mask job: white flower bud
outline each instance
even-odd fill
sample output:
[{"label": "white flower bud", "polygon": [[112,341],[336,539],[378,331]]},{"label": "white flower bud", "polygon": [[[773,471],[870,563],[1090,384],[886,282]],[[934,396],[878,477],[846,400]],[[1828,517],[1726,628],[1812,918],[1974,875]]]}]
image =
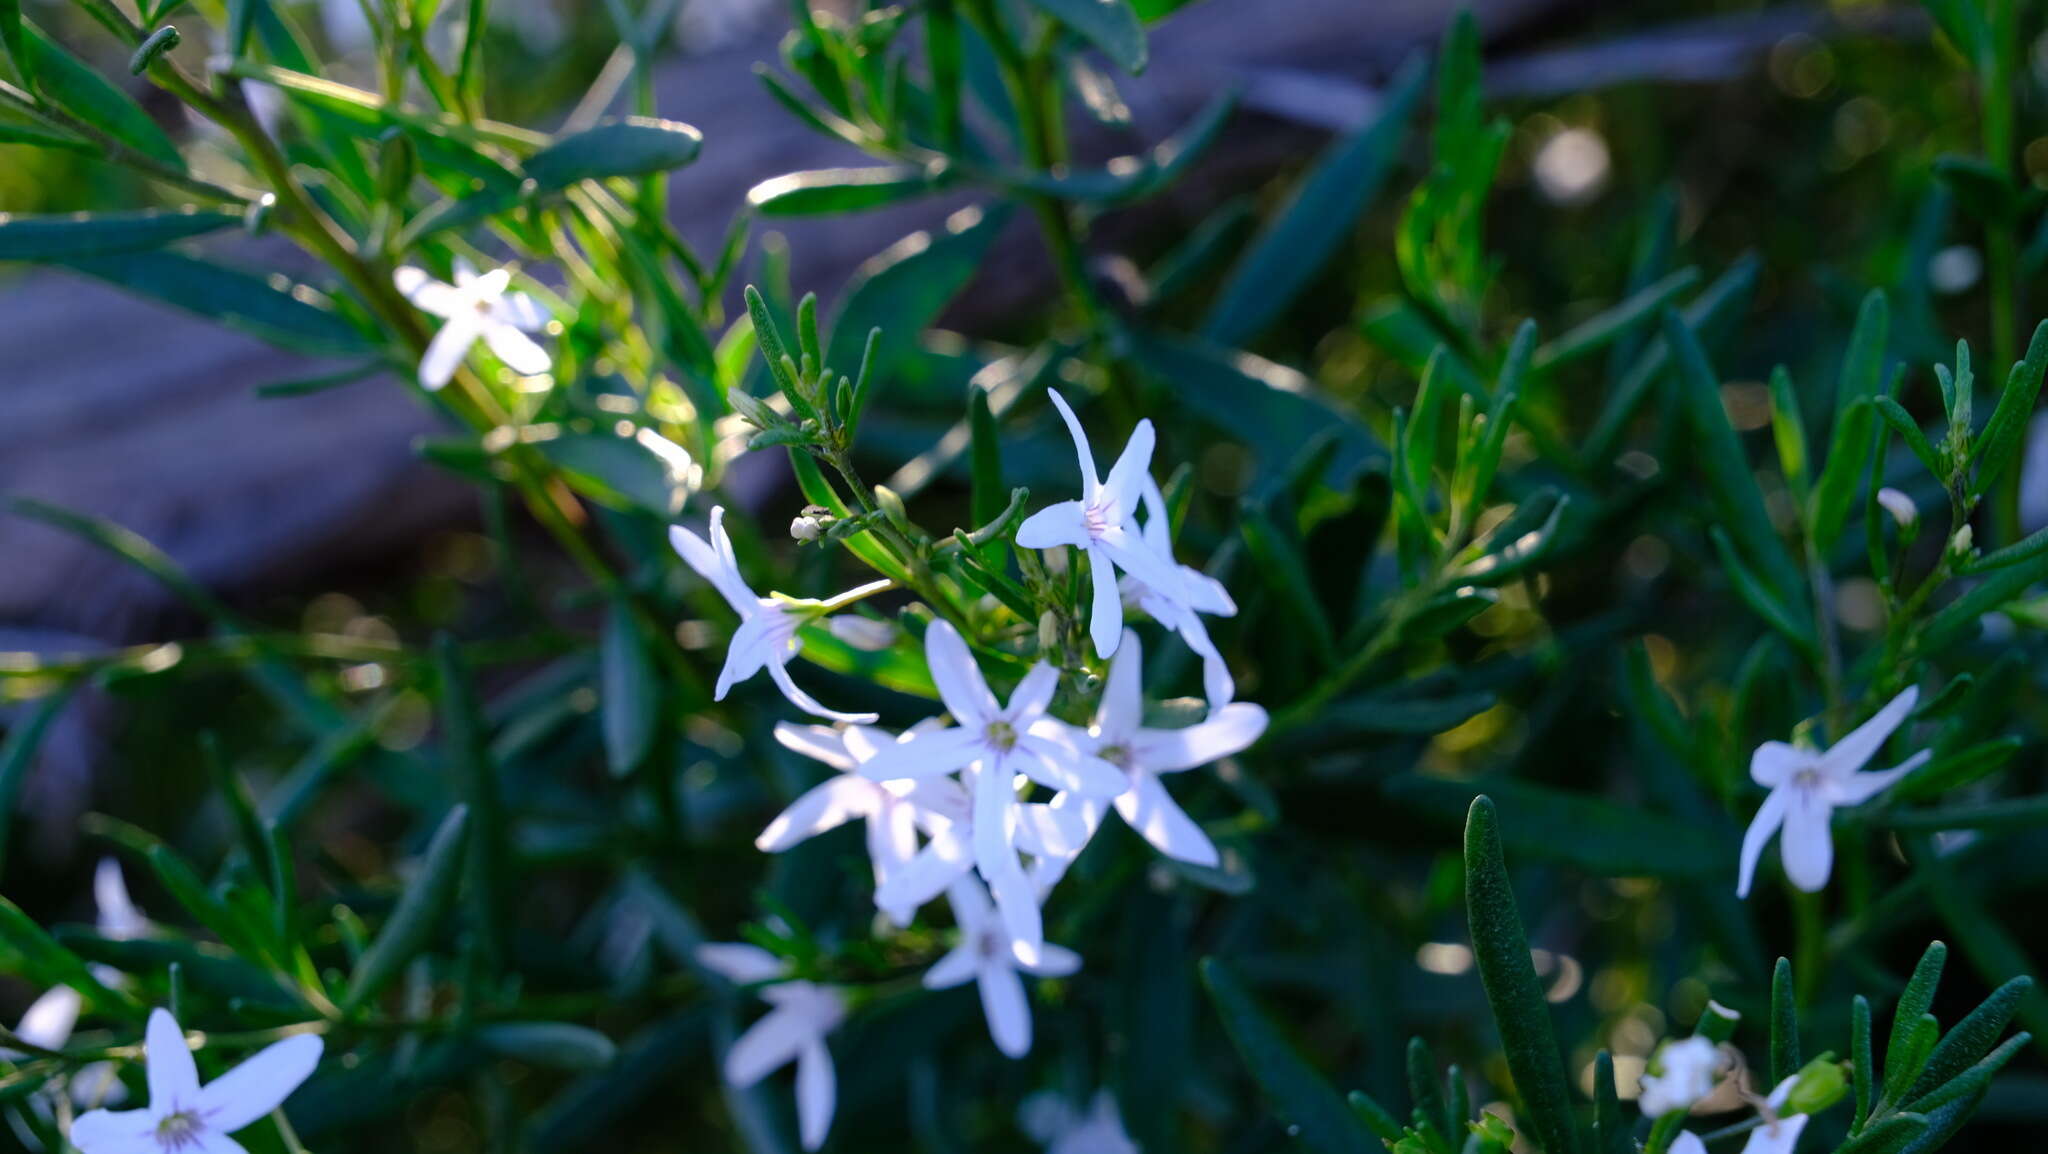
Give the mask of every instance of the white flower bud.
[{"label": "white flower bud", "polygon": [[1897,489],[1886,487],[1879,489],[1875,496],[1876,500],[1894,520],[1902,530],[1909,531],[1916,529],[1919,515],[1917,507],[1909,496]]},{"label": "white flower bud", "polygon": [[853,614],[830,617],[826,626],[833,636],[862,651],[878,651],[886,649],[893,644],[898,630],[891,623]]},{"label": "white flower bud", "polygon": [[800,542],[810,542],[818,540],[823,534],[823,529],[815,519],[800,515],[790,522],[789,532],[792,538]]},{"label": "white flower bud", "polygon": [[1955,531],[1949,544],[1949,550],[1952,554],[1963,557],[1969,556],[1974,550],[1974,536],[1972,526],[1965,524]]}]

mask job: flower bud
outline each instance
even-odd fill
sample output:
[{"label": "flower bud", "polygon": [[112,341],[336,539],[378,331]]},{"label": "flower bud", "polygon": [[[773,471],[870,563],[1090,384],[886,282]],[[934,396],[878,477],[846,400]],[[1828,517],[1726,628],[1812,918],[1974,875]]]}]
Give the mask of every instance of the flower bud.
[{"label": "flower bud", "polygon": [[1895,521],[1904,535],[1911,535],[1917,528],[1919,517],[1917,506],[1908,495],[1894,488],[1885,487],[1879,489],[1875,495],[1876,500]]},{"label": "flower bud", "polygon": [[1708,1038],[1717,1044],[1728,1042],[1742,1019],[1741,1013],[1710,999],[1696,1026],[1696,1033]]},{"label": "flower bud", "polygon": [[1966,524],[1956,530],[1949,543],[1949,553],[1957,558],[1962,559],[1970,557],[1975,552],[1973,527]]},{"label": "flower bud", "polygon": [[1780,1111],[1781,1115],[1815,1114],[1827,1109],[1843,1099],[1849,1090],[1843,1064],[1835,1060],[1832,1054],[1825,1054],[1810,1061],[1797,1072],[1794,1083]]},{"label": "flower bud", "polygon": [[816,504],[810,504],[805,506],[790,524],[789,530],[791,537],[801,543],[813,542],[821,539],[830,531],[835,520],[830,511]]}]

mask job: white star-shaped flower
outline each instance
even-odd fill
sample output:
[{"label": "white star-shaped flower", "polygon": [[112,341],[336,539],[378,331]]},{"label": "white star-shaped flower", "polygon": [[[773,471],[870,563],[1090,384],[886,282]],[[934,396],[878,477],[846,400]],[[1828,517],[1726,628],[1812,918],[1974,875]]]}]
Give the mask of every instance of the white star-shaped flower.
[{"label": "white star-shaped flower", "polygon": [[847,1009],[844,996],[834,987],[803,980],[777,981],[788,973],[785,962],[755,946],[736,943],[714,943],[697,947],[696,958],[702,965],[743,986],[774,981],[757,992],[773,1008],[744,1033],[727,1052],[722,1074],[734,1089],[747,1089],[775,1070],[794,1061],[796,1066],[796,1101],[801,1141],[806,1150],[818,1150],[829,1132],[836,1107],[836,1074],[825,1038],[843,1022]]},{"label": "white star-shaped flower", "polygon": [[182,1029],[167,1011],[158,1009],[151,1013],[146,1030],[146,1077],[149,1104],[140,1109],[125,1111],[93,1110],[75,1119],[69,1138],[82,1154],[244,1154],[243,1147],[229,1136],[276,1110],[314,1071],[323,1051],[323,1040],[315,1034],[298,1034],[270,1045],[203,1087]]},{"label": "white star-shaped flower", "polygon": [[1137,534],[1135,518],[1154,445],[1155,434],[1149,419],[1140,421],[1106,479],[1098,479],[1089,443],[1077,418],[1056,390],[1048,393],[1069,428],[1077,449],[1082,479],[1082,499],[1055,504],[1032,515],[1017,530],[1018,545],[1037,550],[1069,545],[1088,552],[1093,592],[1090,629],[1097,651],[1106,658],[1114,653],[1122,634],[1122,604],[1115,571],[1119,569],[1170,595],[1178,589],[1180,576],[1169,560],[1161,560]]},{"label": "white star-shaped flower", "polygon": [[[1159,776],[1208,764],[1246,749],[1262,735],[1269,721],[1265,709],[1252,703],[1234,703],[1215,710],[1201,723],[1178,729],[1149,729],[1142,724],[1144,707],[1141,685],[1142,647],[1135,633],[1127,633],[1110,668],[1092,727],[1080,740],[1089,753],[1127,772],[1132,786],[1111,803],[1129,826],[1165,856],[1212,868],[1220,864],[1220,856],[1210,839],[1170,796]],[[1103,801],[1061,797],[1053,803],[1057,810],[1075,809],[1086,831],[1091,835],[1105,814]],[[1072,858],[1048,857],[1040,862],[1035,878],[1043,892],[1056,882]]]},{"label": "white star-shaped flower", "polygon": [[1200,615],[1233,616],[1238,610],[1224,585],[1200,570],[1175,562],[1171,538],[1171,520],[1158,485],[1148,476],[1144,481],[1141,497],[1146,516],[1141,532],[1143,544],[1178,575],[1176,588],[1160,591],[1137,576],[1125,575],[1121,588],[1125,601],[1180,635],[1189,648],[1202,658],[1205,697],[1213,710],[1231,702],[1236,688],[1230,669],[1208,633]]},{"label": "white star-shaped flower", "polygon": [[[708,523],[709,542],[683,526],[671,526],[669,540],[680,556],[721,594],[742,620],[734,634],[713,695],[723,701],[732,686],[765,668],[787,700],[808,713],[838,721],[867,725],[877,720],[875,713],[847,713],[829,709],[795,685],[786,666],[802,647],[796,631],[808,620],[827,611],[825,602],[758,597],[741,577],[730,539],[723,527],[724,508],[714,507]],[[868,586],[845,595],[850,598],[867,592]]]},{"label": "white star-shaped flower", "polygon": [[976,980],[990,1032],[998,1048],[1008,1057],[1021,1058],[1030,1051],[1032,1036],[1031,1014],[1020,971],[1044,977],[1064,977],[1079,971],[1082,960],[1071,950],[1043,942],[1027,956],[991,905],[981,886],[965,878],[947,891],[961,935],[960,942],[925,973],[922,984],[933,990],[949,988]]},{"label": "white star-shaped flower", "polygon": [[1084,1114],[1050,1091],[1041,1092],[1026,1101],[1019,1123],[1027,1134],[1046,1147],[1046,1154],[1139,1154],[1139,1149],[1123,1126],[1116,1100],[1107,1089],[1096,1094],[1088,1110]]},{"label": "white star-shaped flower", "polygon": [[779,723],[773,732],[784,747],[839,770],[840,774],[803,793],[769,824],[755,842],[762,852],[779,853],[857,817],[866,821],[867,844],[877,886],[877,905],[899,926],[908,925],[919,902],[883,901],[884,891],[920,851],[918,832],[921,809],[950,810],[966,806],[966,794],[951,780],[876,782],[860,775],[857,769],[883,747],[937,726],[936,720],[920,723],[899,737],[869,726],[834,727]]},{"label": "white star-shaped flower", "polygon": [[1658,1049],[1647,1071],[1639,1078],[1640,1094],[1637,1104],[1646,1117],[1654,1118],[1673,1111],[1684,1112],[1713,1092],[1728,1061],[1718,1046],[1709,1038],[1695,1035],[1683,1039],[1667,1042]]},{"label": "white star-shaped flower", "polygon": [[[1795,1075],[1781,1081],[1759,1109],[1764,1124],[1752,1131],[1742,1154],[1792,1154],[1810,1118],[1808,1114],[1780,1115],[1799,1077]],[[1671,1154],[1683,1154],[1682,1148],[1674,1144]],[[1700,1154],[1704,1154],[1704,1143],[1698,1143]]]},{"label": "white star-shaped flower", "polygon": [[544,331],[550,318],[545,308],[527,294],[509,292],[511,270],[500,268],[481,275],[465,260],[456,260],[454,285],[439,281],[420,268],[405,265],[394,272],[395,287],[417,308],[446,320],[422,356],[419,368],[419,383],[428,390],[438,390],[450,380],[476,342],[481,339],[508,368],[525,377],[549,371],[552,363],[548,353],[526,334]]},{"label": "white star-shaped flower", "polygon": [[[916,797],[916,822],[929,841],[877,888],[876,903],[883,910],[914,910],[946,893],[955,883],[975,869],[973,803],[981,770],[971,767],[961,772],[960,782],[945,777],[919,781]],[[1034,858],[1034,871],[1050,861],[1069,861],[1078,856],[1094,829],[1085,825],[1078,805],[1059,803],[1078,795],[1062,793],[1052,804],[1026,803],[1015,806],[1012,836],[1017,850]],[[1042,886],[1036,891],[1041,900],[1048,887]]]},{"label": "white star-shaped flower", "polygon": [[[97,933],[106,940],[130,940],[146,936],[152,925],[132,902],[117,861],[105,857],[97,864],[94,880]],[[81,994],[66,985],[47,990],[31,1004],[13,1033],[23,1041],[45,1050],[61,1050],[70,1039],[82,1006]],[[73,1100],[82,1107],[119,1105],[126,1097],[126,1087],[120,1082],[114,1062],[97,1060],[82,1067],[69,1079]],[[96,963],[90,968],[95,978],[108,987],[122,984],[126,979],[117,969]],[[0,1048],[0,1060],[18,1061],[23,1055]],[[38,1111],[47,1115],[47,1101],[37,1098]]]},{"label": "white star-shaped flower", "polygon": [[862,774],[876,781],[937,778],[973,766],[971,837],[975,861],[1024,957],[1035,961],[1044,934],[1036,894],[1018,856],[1019,805],[1013,776],[1019,773],[1053,790],[1109,799],[1127,790],[1128,777],[1113,765],[1078,750],[1066,735],[1066,726],[1046,714],[1060,678],[1055,667],[1040,661],[1021,681],[1006,704],[997,703],[961,635],[949,624],[940,620],[929,627],[925,637],[926,659],[935,685],[956,725],[907,735],[860,766]]},{"label": "white star-shaped flower", "polygon": [[1758,862],[1769,838],[1782,828],[1781,855],[1788,879],[1801,891],[1816,892],[1825,887],[1831,872],[1833,853],[1831,822],[1833,810],[1865,802],[1928,760],[1930,753],[1923,750],[1889,771],[1859,772],[1910,714],[1918,698],[1917,687],[1907,689],[1830,749],[1818,752],[1779,742],[1766,742],[1754,752],[1750,773],[1755,782],[1771,790],[1747,829],[1741,851],[1737,897],[1749,896]]}]

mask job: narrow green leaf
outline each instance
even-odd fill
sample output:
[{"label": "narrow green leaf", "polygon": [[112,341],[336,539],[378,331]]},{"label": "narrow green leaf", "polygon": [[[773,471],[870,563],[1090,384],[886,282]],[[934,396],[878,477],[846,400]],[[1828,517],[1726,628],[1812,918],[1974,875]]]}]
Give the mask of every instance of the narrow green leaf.
[{"label": "narrow green leaf", "polygon": [[702,143],[701,132],[686,123],[647,117],[635,116],[604,122],[556,141],[527,159],[522,170],[543,191],[557,191],[583,180],[654,175],[685,165],[696,159]]},{"label": "narrow green leaf", "polygon": [[[1671,365],[1670,346],[1659,336],[1646,346],[1617,381],[1585,441],[1582,460],[1605,467],[1615,456],[1617,447],[1647,395]],[[1730,265],[1677,314],[1697,334],[1728,328],[1747,307],[1756,288],[1761,262],[1752,252]]]},{"label": "narrow green leaf", "polygon": [[1874,403],[1880,392],[1889,330],[1889,306],[1882,290],[1872,290],[1862,304],[1837,385],[1837,404],[1828,452],[1810,499],[1808,525],[1815,547],[1826,557],[1840,536],[1852,508],[1856,505],[1866,481],[1873,444]]},{"label": "narrow green leaf", "polygon": [[1594,1068],[1594,1115],[1591,1128],[1592,1154],[1636,1154],[1631,1130],[1621,1114],[1611,1054],[1603,1048],[1596,1054]]},{"label": "narrow green leaf", "polygon": [[64,260],[66,267],[124,289],[218,321],[294,351],[327,353],[338,356],[363,356],[372,349],[367,340],[307,285],[287,284],[170,251],[159,250],[118,253]]},{"label": "narrow green leaf", "polygon": [[1379,191],[1404,144],[1429,71],[1421,60],[1410,60],[1394,79],[1374,119],[1329,147],[1270,226],[1262,232],[1221,289],[1202,326],[1203,337],[1226,347],[1244,344],[1269,327],[1337,252],[1358,218]]},{"label": "narrow green leaf", "polygon": [[1374,1134],[1384,1142],[1398,1141],[1404,1133],[1404,1127],[1393,1115],[1363,1091],[1353,1090],[1346,1098],[1353,1112]]},{"label": "narrow green leaf", "polygon": [[1924,1116],[1916,1114],[1900,1114],[1890,1116],[1872,1125],[1837,1150],[1835,1154],[1900,1154],[1928,1130],[1929,1122]]},{"label": "narrow green leaf", "polygon": [[1809,452],[1805,428],[1797,394],[1789,372],[1782,364],[1775,367],[1769,379],[1773,436],[1783,473],[1795,497],[1803,505],[1807,497],[1810,480]]},{"label": "narrow green leaf", "polygon": [[608,507],[625,511],[642,510],[666,521],[680,514],[693,486],[695,467],[688,457],[646,431],[630,438],[608,430],[588,433],[564,432],[532,442],[537,451],[558,469],[576,491]]},{"label": "narrow green leaf", "polygon": [[1963,749],[1940,755],[1893,786],[1888,792],[1888,799],[1893,803],[1933,797],[1972,784],[2002,769],[2025,743],[2023,738],[2013,735],[1971,745]]},{"label": "narrow green leaf", "polygon": [[617,1056],[617,1047],[607,1036],[593,1029],[565,1022],[505,1022],[486,1025],[476,1031],[476,1040],[493,1054],[538,1066],[569,1071],[602,1070],[611,1065]]},{"label": "narrow green leaf", "polygon": [[498,770],[491,754],[487,722],[454,638],[442,632],[434,640],[435,667],[439,683],[441,746],[475,826],[467,834],[466,888],[484,957],[494,970],[502,969],[507,957],[513,878],[513,855]]},{"label": "narrow green leaf", "polygon": [[1677,297],[1695,287],[1701,278],[1697,267],[1688,266],[1670,273],[1575,326],[1536,350],[1531,367],[1540,372],[1548,372],[1612,345],[1624,335],[1653,320]]},{"label": "narrow green leaf", "polygon": [[40,987],[68,986],[83,995],[96,1007],[135,1009],[135,1004],[131,998],[102,984],[78,956],[62,945],[9,899],[0,895],[0,943],[13,951],[18,976]]},{"label": "narrow green leaf", "polygon": [[776,217],[843,214],[881,207],[937,193],[944,188],[943,173],[906,164],[878,167],[822,169],[785,174],[755,185],[747,194],[748,203],[763,216]]},{"label": "narrow green leaf", "polygon": [[2003,832],[2020,831],[2048,825],[2048,795],[1918,810],[1908,810],[1880,814],[1876,820],[1883,827],[1903,831],[1935,832],[1947,830],[1970,830]]},{"label": "narrow green leaf", "polygon": [[1854,997],[1852,1004],[1851,1027],[1852,1036],[1851,1071],[1854,1099],[1854,1114],[1851,1120],[1851,1133],[1858,1132],[1869,1118],[1876,1096],[1877,1071],[1874,1065],[1871,1006],[1867,998],[1859,994]]},{"label": "narrow green leaf", "polygon": [[4,742],[0,742],[0,875],[4,875],[10,831],[15,826],[16,806],[22,784],[32,766],[52,723],[69,703],[81,683],[72,680],[39,701],[27,715],[9,726]]},{"label": "narrow green leaf", "polygon": [[1534,970],[1528,943],[1505,864],[1498,819],[1491,799],[1476,797],[1468,814],[1465,837],[1465,882],[1468,923],[1480,977],[1498,1030],[1529,1133],[1537,1139],[1547,1154],[1576,1154],[1577,1137],[1573,1103],[1541,983]]},{"label": "narrow green leaf", "polygon": [[36,24],[22,19],[20,54],[15,58],[28,62],[23,72],[31,77],[35,88],[56,105],[138,155],[182,174],[187,168],[176,145],[139,104],[53,40]]},{"label": "narrow green leaf", "polygon": [[989,524],[1004,511],[1008,502],[1002,479],[1001,441],[986,389],[971,386],[969,393],[970,458],[972,483],[971,498],[972,523],[978,528]]},{"label": "narrow green leaf", "polygon": [[1417,1118],[1425,1120],[1446,1136],[1452,1134],[1450,1114],[1438,1080],[1438,1065],[1428,1045],[1421,1037],[1411,1037],[1405,1053],[1405,1066],[1412,1110]]},{"label": "narrow green leaf", "polygon": [[241,216],[188,206],[183,209],[39,216],[0,214],[0,260],[47,261],[157,248],[178,240],[241,225]]},{"label": "narrow green leaf", "polygon": [[[1517,814],[1517,822],[1497,835],[1519,858],[1561,863],[1601,876],[1712,877],[1732,867],[1731,850],[1709,833],[1673,818],[1578,793],[1500,777],[1461,781],[1410,772],[1391,776],[1382,788],[1388,803],[1403,811],[1452,825],[1480,795]],[[1572,829],[1572,838],[1554,836],[1558,829]]]},{"label": "narrow green leaf", "polygon": [[600,649],[600,705],[608,768],[615,777],[626,777],[646,759],[654,744],[660,713],[661,683],[629,606],[623,600],[614,599],[608,612]]},{"label": "narrow green leaf", "polygon": [[1268,513],[1262,503],[1247,498],[1240,506],[1240,529],[1252,555],[1276,596],[1306,632],[1321,664],[1326,668],[1334,664],[1337,658],[1337,645],[1335,632],[1315,591],[1308,566],[1301,553],[1298,542]]},{"label": "narrow green leaf", "polygon": [[1145,31],[1129,0],[1030,0],[1036,7],[1065,25],[1104,53],[1122,70],[1134,75],[1143,71],[1149,61]]},{"label": "narrow green leaf", "polygon": [[25,49],[20,0],[0,0],[0,49],[24,83],[34,86],[34,75]]},{"label": "narrow green leaf", "polygon": [[1379,1154],[1383,1147],[1351,1108],[1281,1035],[1229,967],[1217,958],[1205,958],[1200,964],[1201,977],[1247,1072],[1256,1080],[1299,1142],[1316,1154]]},{"label": "narrow green leaf", "polygon": [[1804,617],[1782,602],[1757,574],[1744,563],[1720,527],[1715,525],[1708,531],[1718,556],[1738,596],[1768,625],[1792,642],[1804,653],[1816,653],[1817,644]]},{"label": "narrow green leaf", "polygon": [[1803,1066],[1793,974],[1790,961],[1780,956],[1773,971],[1770,1006],[1770,1056],[1769,1067],[1770,1085],[1776,1086]]},{"label": "narrow green leaf", "polygon": [[1938,478],[1944,475],[1945,469],[1942,460],[1918,424],[1894,398],[1880,395],[1875,401],[1876,411],[1886,425],[1899,435],[1918,459]]},{"label": "narrow green leaf", "polygon": [[429,843],[421,870],[400,899],[391,916],[356,965],[341,1006],[346,1012],[358,1011],[386,986],[442,929],[453,906],[464,871],[468,831],[468,808],[459,804],[449,811]]},{"label": "narrow green leaf", "polygon": [[2003,471],[2016,463],[2024,443],[2025,433],[2042,386],[2044,372],[2048,372],[2048,321],[2043,321],[2035,330],[2024,358],[2010,373],[1989,421],[1975,442],[1972,455],[1976,468],[1970,489],[1973,494],[1983,494]]},{"label": "narrow green leaf", "polygon": [[2021,1002],[2031,992],[2033,980],[2023,975],[2006,981],[1951,1029],[1939,1042],[1904,1097],[1905,1101],[1916,1102],[1961,1074],[1988,1054],[2013,1020]]}]

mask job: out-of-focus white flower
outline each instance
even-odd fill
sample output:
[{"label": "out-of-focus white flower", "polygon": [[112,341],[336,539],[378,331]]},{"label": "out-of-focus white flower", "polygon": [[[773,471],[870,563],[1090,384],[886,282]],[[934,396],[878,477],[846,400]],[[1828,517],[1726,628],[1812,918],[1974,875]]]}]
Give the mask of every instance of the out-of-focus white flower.
[{"label": "out-of-focus white flower", "polygon": [[506,366],[522,376],[548,372],[552,363],[548,354],[526,334],[543,331],[550,318],[544,307],[527,294],[509,292],[511,270],[500,268],[480,275],[466,260],[456,260],[453,285],[436,280],[420,268],[405,265],[396,270],[393,282],[415,307],[446,320],[421,357],[418,380],[425,389],[438,390],[448,382],[476,342],[481,339]]},{"label": "out-of-focus white flower", "polygon": [[97,912],[97,926],[100,937],[112,940],[131,940],[147,936],[151,931],[151,922],[132,901],[118,862],[111,858],[102,858],[96,867],[93,887]]},{"label": "out-of-focus white flower", "polygon": [[1752,1132],[1742,1154],[1792,1154],[1805,1127],[1810,1119],[1810,1115],[1800,1114],[1785,1116],[1781,1113],[1799,1078],[1796,1074],[1785,1079],[1776,1086],[1759,1111],[1764,1120],[1762,1125]]},{"label": "out-of-focus white flower", "polygon": [[[709,541],[684,527],[670,527],[671,544],[682,558],[719,592],[741,618],[740,627],[734,633],[713,696],[723,701],[732,686],[765,668],[787,700],[809,713],[834,720],[864,725],[878,720],[874,713],[847,713],[829,709],[794,684],[786,665],[802,647],[796,633],[805,621],[829,611],[828,602],[758,597],[741,577],[729,536],[723,527],[724,508],[714,507],[708,525]],[[842,599],[855,598],[873,590],[871,585],[847,593]]]},{"label": "out-of-focus white flower", "polygon": [[[69,986],[59,986],[46,991],[31,1004],[13,1031],[16,1037],[29,1045],[48,1050],[61,1049],[70,1038],[82,1006],[82,996]],[[18,1060],[23,1056],[17,1051],[0,1049],[0,1060]]]},{"label": "out-of-focus white flower", "polygon": [[1047,977],[1063,977],[1079,971],[1082,961],[1073,951],[1044,942],[1028,957],[992,907],[981,886],[966,878],[947,891],[962,938],[956,946],[925,973],[922,983],[929,989],[949,988],[976,980],[990,1032],[998,1048],[1009,1057],[1020,1058],[1029,1052],[1032,1036],[1031,1014],[1020,971]]},{"label": "out-of-focus white flower", "polygon": [[1898,695],[1875,715],[1825,752],[1807,751],[1782,742],[1766,742],[1752,755],[1751,776],[1756,783],[1771,790],[1748,827],[1741,850],[1738,897],[1748,897],[1757,865],[1768,839],[1782,828],[1781,857],[1788,877],[1801,891],[1816,892],[1825,886],[1831,873],[1833,851],[1831,820],[1834,809],[1862,804],[1928,760],[1931,754],[1923,750],[1889,771],[1859,772],[1910,714],[1919,696],[1916,686]]},{"label": "out-of-focus white flower", "polygon": [[1669,1154],[1708,1154],[1707,1149],[1697,1134],[1689,1131],[1682,1131],[1676,1137],[1669,1148]]},{"label": "out-of-focus white flower", "polygon": [[1147,476],[1141,494],[1146,517],[1141,533],[1146,547],[1179,575],[1178,588],[1161,592],[1134,575],[1124,577],[1122,589],[1126,601],[1180,635],[1188,646],[1203,659],[1204,692],[1212,710],[1230,703],[1236,689],[1230,669],[1210,637],[1200,615],[1234,616],[1237,608],[1224,585],[1201,571],[1174,561],[1170,516],[1157,483]]},{"label": "out-of-focus white flower", "polygon": [[1136,533],[1135,518],[1156,438],[1150,420],[1141,420],[1106,479],[1098,479],[1089,443],[1077,418],[1057,390],[1048,393],[1069,429],[1077,450],[1082,481],[1082,499],[1055,504],[1032,515],[1019,527],[1016,539],[1020,546],[1037,550],[1068,546],[1084,549],[1089,555],[1093,594],[1090,629],[1097,651],[1106,658],[1114,654],[1122,634],[1122,603],[1116,576],[1118,569],[1141,580],[1160,596],[1179,598],[1180,574],[1170,561],[1159,558]]},{"label": "out-of-focus white flower", "polygon": [[898,635],[898,628],[889,622],[849,613],[832,617],[827,624],[828,631],[835,637],[856,649],[871,652],[879,652],[893,645]]},{"label": "out-of-focus white flower", "polygon": [[1027,1099],[1020,1113],[1020,1125],[1028,1136],[1046,1147],[1046,1154],[1139,1154],[1139,1148],[1124,1129],[1116,1101],[1107,1089],[1097,1092],[1085,1114],[1053,1092],[1040,1092]]},{"label": "out-of-focus white flower", "polygon": [[806,1151],[819,1149],[828,1135],[836,1105],[836,1076],[826,1037],[842,1023],[846,1014],[845,998],[836,988],[807,981],[776,981],[787,973],[787,964],[761,948],[740,943],[713,943],[697,947],[698,963],[740,985],[776,982],[758,989],[759,996],[773,1008],[734,1042],[726,1055],[722,1075],[735,1090],[748,1088],[779,1067],[796,1062],[796,1101],[801,1141]]},{"label": "out-of-focus white flower", "polygon": [[918,854],[918,814],[926,806],[942,811],[966,805],[964,790],[950,780],[877,782],[860,775],[858,768],[884,746],[937,726],[936,721],[922,722],[898,738],[866,725],[842,729],[779,723],[773,732],[784,747],[840,770],[840,774],[802,794],[774,819],[755,842],[763,852],[781,852],[857,817],[866,821],[867,843],[877,886],[877,905],[899,926],[908,925],[919,902],[883,902],[884,887]]},{"label": "out-of-focus white flower", "polygon": [[75,1119],[69,1140],[83,1154],[235,1154],[243,1149],[229,1135],[260,1119],[282,1104],[315,1070],[325,1045],[319,1035],[299,1034],[267,1046],[203,1088],[181,1027],[166,1010],[158,1009],[151,1013],[146,1032],[146,1078],[150,1100],[144,1108],[127,1111],[93,1110]]},{"label": "out-of-focus white flower", "polygon": [[[1234,703],[1213,711],[1205,721],[1179,729],[1155,729],[1142,726],[1144,706],[1141,685],[1142,647],[1135,633],[1128,633],[1113,659],[1090,731],[1079,739],[1085,750],[1128,773],[1132,787],[1114,799],[1113,806],[1133,830],[1166,856],[1210,868],[1221,864],[1215,845],[1170,796],[1159,775],[1199,767],[1244,750],[1262,735],[1269,721],[1265,709],[1252,703]],[[1059,808],[1073,807],[1090,836],[1104,815],[1105,804],[1097,799],[1055,799]],[[1042,892],[1050,889],[1072,858],[1046,857],[1033,872]]]},{"label": "out-of-focus white flower", "polygon": [[1721,1072],[1728,1064],[1726,1056],[1710,1038],[1696,1035],[1684,1039],[1666,1042],[1658,1050],[1640,1080],[1639,1106],[1644,1116],[1654,1118],[1673,1111],[1685,1112],[1714,1091]]},{"label": "out-of-focus white flower", "polygon": [[1127,790],[1130,779],[1114,766],[1076,748],[1062,723],[1046,715],[1060,676],[1054,667],[1041,661],[1020,681],[1007,704],[997,703],[965,642],[951,625],[940,620],[929,627],[925,637],[926,658],[933,681],[956,726],[905,735],[900,742],[880,750],[859,768],[871,780],[933,779],[973,766],[971,839],[975,864],[989,886],[1023,958],[1034,963],[1044,934],[1036,894],[1018,856],[1019,805],[1013,778],[1018,772],[1054,790],[1101,798],[1111,798]]},{"label": "out-of-focus white flower", "polygon": [[1894,488],[1884,487],[1879,489],[1875,495],[1876,500],[1902,529],[1909,530],[1917,526],[1919,515],[1917,506],[1908,495]]}]

